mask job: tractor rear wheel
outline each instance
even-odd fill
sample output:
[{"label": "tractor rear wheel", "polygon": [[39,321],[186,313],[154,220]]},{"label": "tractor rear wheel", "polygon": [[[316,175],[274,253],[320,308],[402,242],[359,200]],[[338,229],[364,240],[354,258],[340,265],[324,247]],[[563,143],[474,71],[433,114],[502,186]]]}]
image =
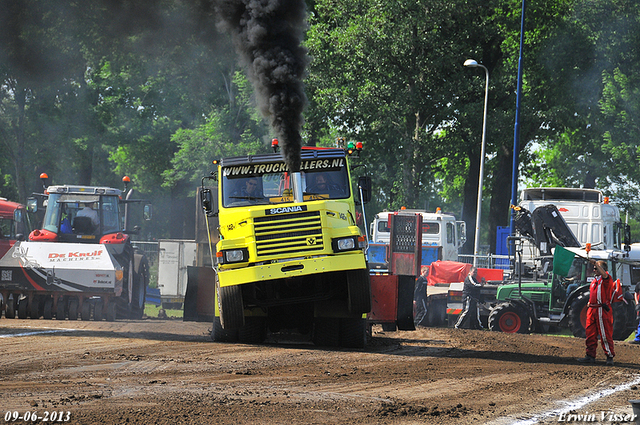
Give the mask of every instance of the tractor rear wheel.
[{"label": "tractor rear wheel", "polygon": [[490,330],[508,333],[529,333],[530,331],[531,320],[529,314],[523,307],[518,304],[510,302],[505,302],[494,307],[489,316],[488,325]]},{"label": "tractor rear wheel", "polygon": [[135,264],[138,266],[133,273],[133,279],[132,298],[130,310],[130,318],[133,319],[138,320],[142,318],[144,314],[146,292],[149,280],[149,267],[146,257],[136,258]]},{"label": "tractor rear wheel", "polygon": [[584,292],[575,299],[571,304],[569,315],[569,323],[572,333],[575,337],[586,338],[586,325],[587,307],[589,299],[589,292]]},{"label": "tractor rear wheel", "polygon": [[634,330],[633,321],[635,317],[635,307],[631,304],[626,304],[623,302],[612,303],[613,315],[613,339],[619,341],[624,341]]}]

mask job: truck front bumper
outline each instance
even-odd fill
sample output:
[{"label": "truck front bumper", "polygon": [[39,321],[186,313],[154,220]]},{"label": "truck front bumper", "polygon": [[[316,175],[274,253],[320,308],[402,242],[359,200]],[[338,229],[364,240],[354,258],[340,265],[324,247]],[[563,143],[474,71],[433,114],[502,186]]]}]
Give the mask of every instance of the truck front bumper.
[{"label": "truck front bumper", "polygon": [[366,269],[365,257],[361,251],[354,251],[354,253],[331,256],[325,256],[310,258],[304,258],[273,263],[228,270],[218,270],[218,277],[220,286],[226,286],[239,285],[249,283],[310,275],[321,273],[362,269]]}]

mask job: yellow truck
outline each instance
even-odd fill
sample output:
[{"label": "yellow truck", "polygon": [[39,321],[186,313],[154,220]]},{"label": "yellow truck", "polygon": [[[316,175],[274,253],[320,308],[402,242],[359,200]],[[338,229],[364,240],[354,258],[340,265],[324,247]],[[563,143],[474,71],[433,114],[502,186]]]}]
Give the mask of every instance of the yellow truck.
[{"label": "yellow truck", "polygon": [[[215,281],[214,302],[215,307],[211,337],[215,341],[263,342],[269,332],[294,329],[309,336],[316,345],[326,346],[363,347],[366,341],[366,314],[371,308],[371,291],[365,252],[367,239],[361,232],[356,219],[363,213],[356,213],[356,205],[363,206],[371,197],[371,178],[362,176],[352,188],[349,165],[350,153],[359,154],[361,148],[359,149],[325,148],[302,148],[300,172],[289,172],[280,153],[225,158],[216,162],[217,170],[204,179],[199,197],[207,220],[217,220],[217,231],[210,232],[213,273],[209,274]],[[204,186],[207,179],[216,181],[216,190]],[[208,293],[200,288],[200,294]]]}]

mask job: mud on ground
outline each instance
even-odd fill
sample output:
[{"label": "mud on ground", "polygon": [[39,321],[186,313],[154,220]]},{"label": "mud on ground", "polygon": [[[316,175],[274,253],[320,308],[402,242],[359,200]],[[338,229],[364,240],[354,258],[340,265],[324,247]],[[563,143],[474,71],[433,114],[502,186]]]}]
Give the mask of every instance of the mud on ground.
[{"label": "mud on ground", "polygon": [[[0,319],[0,396],[3,412],[34,413],[69,412],[69,423],[80,424],[337,424],[428,424],[511,423],[532,418],[542,423],[557,423],[559,418],[548,413],[567,407],[567,402],[581,401],[574,414],[610,412],[621,415],[631,413],[628,399],[640,399],[638,380],[640,376],[640,347],[618,342],[615,367],[606,367],[601,350],[597,365],[581,365],[574,360],[584,355],[584,340],[571,337],[510,334],[440,328],[423,328],[409,332],[384,332],[376,325],[370,342],[364,350],[327,349],[281,334],[262,345],[212,343],[209,338],[210,324],[153,319],[116,322],[14,320]],[[584,398],[591,395],[595,401],[584,404]]]}]

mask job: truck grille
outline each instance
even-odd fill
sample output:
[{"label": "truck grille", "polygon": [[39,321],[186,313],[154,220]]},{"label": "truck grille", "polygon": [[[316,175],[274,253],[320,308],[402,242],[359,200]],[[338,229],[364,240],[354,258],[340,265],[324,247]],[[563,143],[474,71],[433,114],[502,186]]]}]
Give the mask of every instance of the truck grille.
[{"label": "truck grille", "polygon": [[305,254],[323,250],[323,239],[320,212],[315,210],[309,212],[259,217],[254,220],[257,256],[271,256],[283,254]]}]

